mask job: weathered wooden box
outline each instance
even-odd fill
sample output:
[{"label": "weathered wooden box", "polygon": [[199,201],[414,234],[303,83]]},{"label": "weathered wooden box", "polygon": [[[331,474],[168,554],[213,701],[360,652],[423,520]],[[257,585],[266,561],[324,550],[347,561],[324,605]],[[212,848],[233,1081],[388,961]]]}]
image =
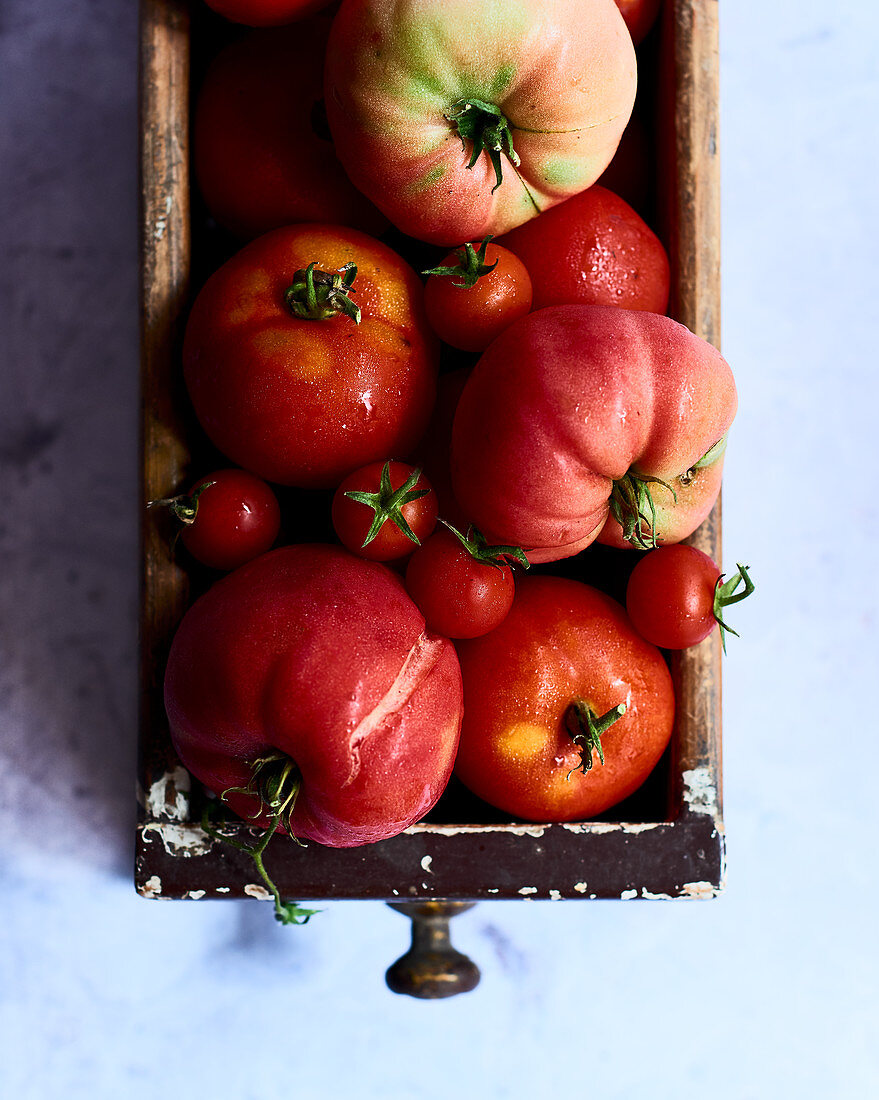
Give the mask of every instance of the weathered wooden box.
[{"label": "weathered wooden box", "polygon": [[[427,820],[392,840],[356,849],[301,848],[276,838],[266,861],[283,895],[299,900],[368,898],[401,901],[494,899],[705,898],[720,892],[724,877],[724,844],[720,794],[720,641],[716,634],[672,661],[679,708],[671,750],[643,792],[596,821],[576,825],[511,823],[465,795],[452,793]],[[179,344],[196,270],[207,263],[192,244],[188,139],[191,59],[200,48],[190,40],[191,16],[203,5],[180,0],[142,0],[142,436],[144,501],[169,496],[187,482],[192,432],[181,376]],[[717,0],[667,0],[660,30],[651,34],[641,93],[657,120],[655,189],[659,228],[673,260],[672,315],[716,345],[719,337],[719,181],[717,143]],[[146,898],[266,897],[247,856],[209,839],[198,826],[200,792],[176,759],[168,737],[161,694],[165,656],[173,633],[190,599],[193,578],[169,555],[165,530],[149,517],[143,524],[142,698],[136,885]],[[719,561],[720,504],[691,541]]]}]

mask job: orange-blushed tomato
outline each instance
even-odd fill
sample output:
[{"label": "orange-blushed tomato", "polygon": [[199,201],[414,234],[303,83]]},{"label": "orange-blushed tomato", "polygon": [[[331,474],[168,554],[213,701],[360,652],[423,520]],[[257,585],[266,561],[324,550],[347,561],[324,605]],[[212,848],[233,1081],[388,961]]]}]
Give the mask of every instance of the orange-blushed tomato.
[{"label": "orange-blushed tomato", "polygon": [[670,739],[674,714],[672,679],[660,652],[637,634],[622,607],[605,594],[578,581],[548,576],[530,576],[519,579],[512,608],[499,627],[482,637],[457,643],[464,684],[464,720],[456,766],[457,775],[473,793],[504,812],[532,821],[588,820],[632,794],[654,769]]},{"label": "orange-blushed tomato", "polygon": [[437,497],[420,468],[398,461],[378,461],[355,471],[344,479],[335,492],[332,504],[332,520],[335,531],[343,545],[357,556],[376,561],[395,561],[409,556],[432,532],[437,522]]},{"label": "orange-blushed tomato", "polygon": [[425,290],[425,305],[429,322],[441,339],[455,348],[466,351],[482,351],[513,322],[529,312],[532,302],[532,285],[528,270],[519,258],[506,248],[492,243],[490,234],[477,246],[469,243],[447,255],[438,266],[422,273],[429,275]]},{"label": "orange-blushed tomato", "polygon": [[183,356],[186,381],[197,417],[214,444],[234,462],[272,482],[304,488],[335,488],[343,477],[359,467],[394,454],[408,454],[425,429],[433,407],[436,381],[436,341],[424,317],[422,285],[414,271],[389,247],[355,230],[337,226],[305,224],[275,230],[250,243],[213,274],[197,296],[185,333]]}]

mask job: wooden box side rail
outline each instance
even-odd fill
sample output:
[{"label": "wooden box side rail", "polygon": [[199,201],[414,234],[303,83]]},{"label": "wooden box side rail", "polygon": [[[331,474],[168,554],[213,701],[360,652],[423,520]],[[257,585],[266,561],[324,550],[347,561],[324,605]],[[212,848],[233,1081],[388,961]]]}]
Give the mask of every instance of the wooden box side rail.
[{"label": "wooden box side rail", "polygon": [[[428,899],[704,897],[718,893],[725,873],[720,793],[720,642],[716,632],[711,639],[673,660],[678,705],[668,807],[661,820],[634,823],[602,822],[573,825],[418,825],[392,840],[358,849],[338,850],[273,843],[266,859],[283,894],[301,899],[341,898]],[[192,263],[188,157],[190,6],[187,0],[141,0],[142,338],[143,502],[171,495],[186,479],[190,450],[180,363],[180,338],[189,300]],[[661,229],[672,259],[672,315],[717,346],[719,339],[719,216],[717,0],[667,0],[661,30],[658,102],[672,128],[660,137],[659,200]],[[161,682],[168,645],[189,600],[189,578],[168,553],[167,531],[151,517],[143,524],[142,685],[139,818],[135,878],[143,896],[176,898],[265,896],[247,856],[209,839],[190,818],[189,776],[173,755],[162,703]],[[720,560],[720,505],[689,541]]]}]

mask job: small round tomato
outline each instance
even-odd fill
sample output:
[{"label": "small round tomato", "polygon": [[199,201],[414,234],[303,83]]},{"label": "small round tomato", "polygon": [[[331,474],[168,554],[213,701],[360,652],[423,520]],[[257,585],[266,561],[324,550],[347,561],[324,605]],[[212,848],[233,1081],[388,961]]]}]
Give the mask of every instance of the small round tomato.
[{"label": "small round tomato", "polygon": [[460,350],[475,352],[484,350],[497,336],[516,320],[528,313],[532,303],[532,284],[528,271],[520,259],[506,248],[492,243],[490,234],[476,247],[470,243],[447,255],[438,266],[422,273],[429,276],[425,289],[425,305],[429,323],[442,340]]},{"label": "small round tomato", "polygon": [[388,461],[371,463],[346,477],[334,494],[332,505],[332,522],[338,536],[345,547],[360,557],[375,561],[388,562],[408,556],[432,533],[437,521],[437,500],[430,484],[419,468],[402,462]]},{"label": "small round tomato", "polygon": [[169,501],[172,512],[183,525],[180,536],[187,550],[201,563],[215,569],[232,570],[270,549],[278,535],[280,527],[280,508],[273,490],[261,479],[243,470],[229,468],[216,471],[198,481],[187,495]]},{"label": "small round tomato", "polygon": [[701,642],[719,625],[724,646],[726,632],[736,633],[722,621],[723,608],[748,596],[755,589],[746,566],[738,565],[736,574],[723,584],[721,570],[708,555],[692,546],[676,544],[652,550],[636,564],[628,583],[626,601],[628,613],[640,635],[655,645],[669,649],[684,649]]},{"label": "small round tomato", "polygon": [[637,635],[623,608],[608,596],[576,580],[539,575],[520,580],[511,612],[500,626],[483,637],[457,643],[464,684],[464,720],[455,771],[470,791],[505,812],[533,821],[587,820],[635,792],[658,762],[671,736],[675,704],[671,677],[660,651]]},{"label": "small round tomato", "polygon": [[465,536],[445,523],[443,527],[412,555],[407,569],[405,581],[407,589],[431,629],[444,636],[457,639],[478,637],[496,628],[504,620],[512,605],[516,589],[510,561],[518,561],[527,568],[528,561],[521,549],[507,546],[489,546],[477,530],[470,528]]},{"label": "small round tomato", "polygon": [[328,5],[332,0],[205,0],[211,9],[233,22],[255,27],[276,27],[296,21]]}]

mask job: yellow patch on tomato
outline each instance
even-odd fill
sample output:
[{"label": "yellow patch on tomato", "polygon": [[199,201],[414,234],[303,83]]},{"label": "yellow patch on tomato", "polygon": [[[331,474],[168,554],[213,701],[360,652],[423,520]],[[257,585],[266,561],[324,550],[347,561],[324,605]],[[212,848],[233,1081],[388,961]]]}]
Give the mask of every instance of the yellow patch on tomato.
[{"label": "yellow patch on tomato", "polygon": [[522,722],[510,727],[499,737],[499,747],[503,756],[515,758],[521,760],[530,760],[544,753],[546,748],[548,732],[544,726]]}]

